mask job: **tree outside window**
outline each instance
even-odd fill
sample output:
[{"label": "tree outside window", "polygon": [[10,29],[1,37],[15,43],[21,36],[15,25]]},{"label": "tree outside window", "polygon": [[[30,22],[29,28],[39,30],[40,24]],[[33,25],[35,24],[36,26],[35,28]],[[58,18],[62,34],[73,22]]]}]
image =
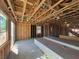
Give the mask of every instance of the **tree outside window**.
[{"label": "tree outside window", "polygon": [[2,45],[6,40],[6,17],[7,16],[3,15],[3,13],[0,13],[0,45]]}]

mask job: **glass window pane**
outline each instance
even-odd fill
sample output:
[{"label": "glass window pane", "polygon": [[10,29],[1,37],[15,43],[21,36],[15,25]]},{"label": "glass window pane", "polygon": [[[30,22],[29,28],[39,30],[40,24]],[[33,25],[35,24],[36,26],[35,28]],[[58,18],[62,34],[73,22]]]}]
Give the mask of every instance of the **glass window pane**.
[{"label": "glass window pane", "polygon": [[0,45],[2,45],[5,41],[6,43],[6,16],[0,13]]},{"label": "glass window pane", "polygon": [[4,17],[0,16],[0,30],[1,34],[2,32],[6,32],[6,19]]}]

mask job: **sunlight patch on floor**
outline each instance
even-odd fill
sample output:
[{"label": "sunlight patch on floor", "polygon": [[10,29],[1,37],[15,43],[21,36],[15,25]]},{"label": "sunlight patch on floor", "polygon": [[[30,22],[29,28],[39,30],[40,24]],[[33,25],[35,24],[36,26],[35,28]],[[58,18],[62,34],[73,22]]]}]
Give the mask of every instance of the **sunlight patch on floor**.
[{"label": "sunlight patch on floor", "polygon": [[11,48],[11,51],[17,55],[18,55],[18,47],[17,46],[13,46],[15,47]]}]

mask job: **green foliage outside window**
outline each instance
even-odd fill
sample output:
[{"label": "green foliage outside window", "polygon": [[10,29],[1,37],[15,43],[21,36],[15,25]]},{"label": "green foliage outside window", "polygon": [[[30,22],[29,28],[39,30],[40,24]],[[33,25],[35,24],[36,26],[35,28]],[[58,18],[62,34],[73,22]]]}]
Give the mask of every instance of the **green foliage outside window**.
[{"label": "green foliage outside window", "polygon": [[6,32],[6,17],[1,14],[0,15],[0,30],[1,34],[2,32]]}]

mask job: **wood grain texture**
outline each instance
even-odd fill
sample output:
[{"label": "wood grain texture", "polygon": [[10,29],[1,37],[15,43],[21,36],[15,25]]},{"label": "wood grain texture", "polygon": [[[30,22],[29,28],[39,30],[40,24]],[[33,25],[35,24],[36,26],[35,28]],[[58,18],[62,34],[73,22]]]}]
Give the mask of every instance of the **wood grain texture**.
[{"label": "wood grain texture", "polygon": [[27,39],[31,37],[31,24],[27,24],[26,22],[17,22],[16,27],[16,36],[17,40],[23,40]]}]

